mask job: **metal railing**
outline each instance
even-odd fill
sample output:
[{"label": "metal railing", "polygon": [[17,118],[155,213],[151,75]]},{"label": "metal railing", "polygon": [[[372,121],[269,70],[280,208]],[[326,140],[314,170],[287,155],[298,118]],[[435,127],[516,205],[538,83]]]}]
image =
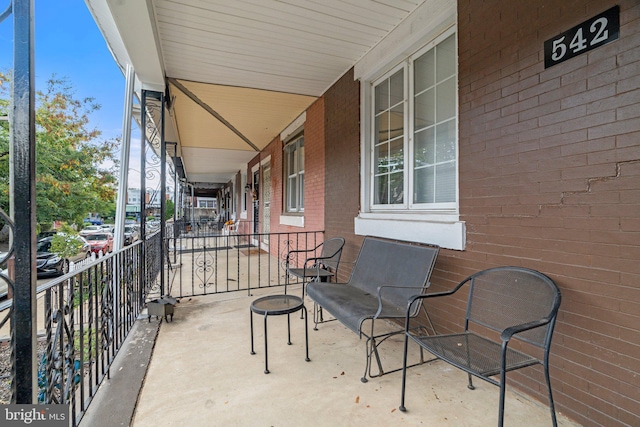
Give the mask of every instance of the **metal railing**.
[{"label": "metal railing", "polygon": [[[37,371],[38,403],[49,404],[70,404],[71,425],[77,425],[105,376],[109,378],[111,365],[144,305],[146,296],[157,286],[160,271],[161,245],[160,234],[156,233],[144,242],[140,241],[119,251],[100,258],[65,275],[37,287],[37,356],[34,362]],[[10,321],[13,300],[8,300],[0,303],[0,334],[6,337],[12,336],[9,329],[13,326]],[[24,381],[28,379],[7,375],[2,377],[2,381]],[[4,397],[0,403],[11,403]],[[8,345],[13,353],[13,345],[10,341]],[[10,357],[6,351],[0,357]]]},{"label": "metal railing", "polygon": [[[324,231],[257,234],[225,234],[224,230],[196,231],[192,229],[188,232],[183,230],[174,234],[168,233],[168,262],[167,275],[168,293],[175,297],[193,296],[238,291],[246,291],[249,295],[251,290],[284,285],[286,270],[286,256],[289,250],[312,249],[324,240]],[[303,263],[304,259],[296,260],[296,264]]]}]

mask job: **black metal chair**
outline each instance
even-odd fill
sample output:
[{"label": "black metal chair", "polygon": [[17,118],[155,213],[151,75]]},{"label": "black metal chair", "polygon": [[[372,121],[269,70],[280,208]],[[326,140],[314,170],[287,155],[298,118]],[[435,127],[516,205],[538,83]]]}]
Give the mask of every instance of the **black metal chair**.
[{"label": "black metal chair", "polygon": [[[345,242],[344,238],[338,237],[329,239],[318,245],[312,249],[302,250],[292,250],[287,253],[286,261],[287,271],[287,279],[291,276],[298,278],[302,283],[302,297],[304,298],[306,282],[315,281],[329,281],[331,277],[335,277],[338,270],[342,252]],[[301,268],[291,267],[293,257],[301,253],[308,254],[302,267]],[[319,251],[320,255],[316,256]]]},{"label": "black metal chair", "polygon": [[[468,373],[468,389],[473,389],[472,376],[480,378],[500,387],[498,425],[503,426],[506,382],[506,372],[538,364],[542,365],[547,386],[553,425],[557,425],[549,373],[549,354],[553,331],[561,299],[559,288],[550,278],[537,271],[520,267],[499,267],[478,272],[465,279],[450,291],[415,296],[409,300],[405,322],[405,338],[401,401],[400,410],[404,412],[408,341],[412,341],[435,356],[434,360],[440,359]],[[410,323],[412,306],[427,298],[437,298],[454,294],[469,284],[466,314],[464,321],[464,332],[451,334],[419,335],[411,332]],[[543,361],[523,352],[529,344],[544,349]],[[509,344],[520,341],[518,350]],[[499,375],[499,380],[492,378]]]}]

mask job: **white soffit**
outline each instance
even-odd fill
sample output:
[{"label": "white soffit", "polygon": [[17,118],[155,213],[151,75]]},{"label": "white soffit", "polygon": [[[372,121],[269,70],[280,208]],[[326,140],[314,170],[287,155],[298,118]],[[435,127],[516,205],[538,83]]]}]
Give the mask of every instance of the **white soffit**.
[{"label": "white soffit", "polygon": [[[121,69],[131,62],[142,88],[163,92],[167,79],[183,86],[192,96],[187,95],[174,84],[169,84],[173,106],[169,123],[176,128],[166,131],[178,140],[185,170],[190,181],[208,181],[196,178],[228,176],[231,164],[238,171],[275,137],[303,112],[336,81],[414,12],[425,0],[101,0],[85,0]],[[215,150],[235,151],[241,155],[230,159]],[[228,123],[224,125],[211,113],[211,109]],[[436,0],[444,4],[450,0]]]},{"label": "white soffit", "polygon": [[232,86],[257,88],[275,91],[320,96],[344,73],[413,11],[424,0],[324,0],[320,1],[300,0],[280,1],[274,0],[152,0],[166,76],[173,78]]},{"label": "white soffit", "polygon": [[190,171],[188,177],[191,182],[216,182],[223,183],[232,179],[238,171],[250,161],[256,154],[255,152],[247,151],[182,147],[182,154],[183,163],[190,165]]}]

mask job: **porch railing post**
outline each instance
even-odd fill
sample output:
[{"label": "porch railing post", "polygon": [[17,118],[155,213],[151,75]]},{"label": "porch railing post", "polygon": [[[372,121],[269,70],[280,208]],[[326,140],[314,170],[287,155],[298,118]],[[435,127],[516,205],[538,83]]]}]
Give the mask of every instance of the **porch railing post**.
[{"label": "porch railing post", "polygon": [[14,312],[11,324],[11,332],[14,345],[13,364],[12,403],[28,404],[37,402],[37,383],[36,338],[37,334],[36,277],[36,253],[35,249],[36,231],[35,167],[36,163],[35,121],[34,52],[34,0],[13,0],[14,31],[14,70],[12,90],[11,133],[11,201],[11,215],[15,222],[14,240],[15,264]]},{"label": "porch railing post", "polygon": [[164,272],[165,258],[165,254],[168,254],[168,245],[165,241],[166,213],[166,145],[164,127],[165,129],[165,100],[164,93],[160,93],[160,184],[161,188],[160,193],[160,210],[161,214],[160,223],[160,294],[161,296],[165,295],[165,276]]}]

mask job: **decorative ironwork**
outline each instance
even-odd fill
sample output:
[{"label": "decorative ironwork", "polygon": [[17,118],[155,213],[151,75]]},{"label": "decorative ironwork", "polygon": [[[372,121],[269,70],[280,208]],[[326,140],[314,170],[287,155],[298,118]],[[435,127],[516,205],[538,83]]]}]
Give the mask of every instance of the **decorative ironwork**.
[{"label": "decorative ironwork", "polygon": [[9,1],[9,3],[5,11],[0,14],[0,23],[1,23],[12,14],[12,1]]},{"label": "decorative ironwork", "polygon": [[[37,288],[36,293],[43,296],[44,311],[38,313],[46,333],[38,339],[37,369],[38,401],[47,404],[65,403],[71,406],[71,425],[77,425],[101,382],[106,377],[114,355],[122,345],[141,310],[146,292],[153,287],[144,282],[160,273],[158,260],[144,260],[140,258],[143,246],[147,246],[147,255],[158,258],[159,237],[152,236],[145,242],[137,242],[115,253],[108,255]],[[0,315],[4,317],[13,309],[12,299],[0,303]],[[150,267],[140,288],[138,268],[142,261]],[[7,378],[2,386],[7,386],[10,381],[21,381],[23,377]]]},{"label": "decorative ironwork", "polygon": [[[0,208],[0,231],[6,227],[7,227],[9,232],[9,240],[10,244],[7,253],[0,253],[0,265],[6,265],[11,261],[9,261],[13,255],[13,240],[14,224],[6,213]],[[6,283],[7,287],[7,296],[9,297],[13,295],[14,287],[14,281],[8,276],[9,268],[5,270],[0,269],[0,280]],[[0,317],[0,329],[11,319],[13,312],[13,306],[11,306],[4,317]]]},{"label": "decorative ironwork", "polygon": [[194,261],[194,270],[197,278],[200,279],[198,286],[201,288],[205,288],[212,285],[210,282],[211,278],[215,275],[216,269],[215,254],[207,250],[206,245],[202,251],[198,252]]}]

